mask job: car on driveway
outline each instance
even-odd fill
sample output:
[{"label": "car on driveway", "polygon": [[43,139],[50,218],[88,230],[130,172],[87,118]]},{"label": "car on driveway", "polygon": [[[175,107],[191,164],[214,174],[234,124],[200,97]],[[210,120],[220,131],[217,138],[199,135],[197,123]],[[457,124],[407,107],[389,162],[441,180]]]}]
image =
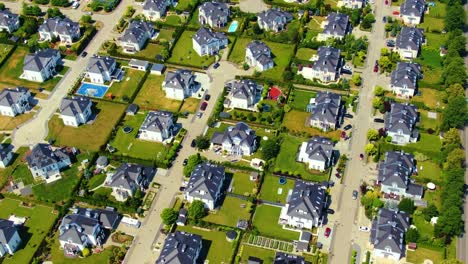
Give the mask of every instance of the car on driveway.
[{"label": "car on driveway", "polygon": [[198,118],[201,118],[203,114],[202,112],[198,112],[197,115]]},{"label": "car on driveway", "polygon": [[385,22],[386,24],[387,18],[386,20],[386,16],[383,16],[382,20],[384,24]]},{"label": "car on driveway", "polygon": [[348,130],[352,128],[352,125],[349,124],[345,126],[344,129],[345,130],[347,131]]},{"label": "car on driveway", "polygon": [[379,70],[379,65],[377,60],[376,59],[373,71],[376,72],[380,71]]},{"label": "car on driveway", "polygon": [[395,47],[395,41],[390,39],[389,41],[388,39],[386,43],[387,47]]},{"label": "car on driveway", "polygon": [[211,97],[211,95],[207,94],[206,94],[204,98],[206,101],[209,101]]},{"label": "car on driveway", "polygon": [[331,232],[331,228],[328,227],[325,229],[324,236],[328,238],[330,236]]},{"label": "car on driveway", "polygon": [[183,166],[186,166],[188,163],[188,159],[184,159],[183,162]]},{"label": "car on driveway", "polygon": [[352,194],[353,201],[354,199],[355,201],[358,197],[358,193],[355,189]]},{"label": "car on driveway", "polygon": [[380,118],[374,118],[374,122],[379,123],[384,123],[385,122],[384,119]]},{"label": "car on driveway", "polygon": [[342,131],[340,136],[342,136],[340,137],[344,139],[346,136],[346,131]]},{"label": "car on driveway", "polygon": [[360,231],[365,232],[369,232],[370,230],[368,227],[364,226],[360,226],[359,229]]},{"label": "car on driveway", "polygon": [[207,102],[203,102],[200,108],[202,111],[205,111],[208,105],[208,103]]},{"label": "car on driveway", "polygon": [[185,191],[186,187],[181,186],[180,188],[179,186],[179,191],[181,192]]}]

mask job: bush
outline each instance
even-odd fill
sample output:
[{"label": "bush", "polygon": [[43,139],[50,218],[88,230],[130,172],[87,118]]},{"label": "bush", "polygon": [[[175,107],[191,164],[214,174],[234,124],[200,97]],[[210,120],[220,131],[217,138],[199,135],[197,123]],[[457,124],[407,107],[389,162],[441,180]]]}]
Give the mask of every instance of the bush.
[{"label": "bush", "polygon": [[165,225],[171,225],[175,223],[178,217],[178,212],[171,208],[165,208],[160,215]]},{"label": "bush", "polygon": [[84,248],[81,253],[83,257],[88,257],[90,255],[90,251],[89,248]]}]

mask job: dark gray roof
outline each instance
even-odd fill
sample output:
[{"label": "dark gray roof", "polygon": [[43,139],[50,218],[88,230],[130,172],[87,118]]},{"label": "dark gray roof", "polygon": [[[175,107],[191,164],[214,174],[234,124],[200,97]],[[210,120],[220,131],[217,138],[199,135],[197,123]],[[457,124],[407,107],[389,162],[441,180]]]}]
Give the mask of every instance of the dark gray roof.
[{"label": "dark gray roof", "polygon": [[299,240],[302,241],[311,241],[312,237],[312,234],[310,232],[306,231],[301,231]]},{"label": "dark gray roof", "polygon": [[150,111],[142,124],[140,130],[145,130],[157,132],[161,132],[169,129],[172,124],[173,115],[171,112],[163,111]]},{"label": "dark gray roof", "polygon": [[422,197],[423,195],[424,190],[423,186],[418,184],[412,183],[410,182],[408,185],[406,192],[406,193],[410,194],[414,196],[418,196]]},{"label": "dark gray roof", "polygon": [[87,71],[93,73],[101,74],[105,72],[108,72],[112,74],[111,69],[116,62],[114,58],[107,56],[102,57],[100,56],[94,56],[89,59],[89,61],[87,67]]},{"label": "dark gray roof", "polygon": [[424,35],[424,31],[423,29],[408,27],[402,27],[402,28],[396,39],[396,48],[405,49],[415,50],[415,51],[420,49],[421,45],[424,43],[425,39]]},{"label": "dark gray roof", "polygon": [[75,97],[61,99],[63,100],[62,101],[59,109],[62,115],[69,116],[73,116],[73,117],[84,112],[92,103],[92,102],[88,97],[80,96],[73,96]]},{"label": "dark gray roof", "polygon": [[230,12],[228,7],[226,3],[214,2],[206,2],[199,7],[200,12],[203,11],[203,12],[207,18],[211,20],[216,24],[217,24],[221,21],[220,20],[224,19],[229,16]]},{"label": "dark gray roof", "polygon": [[203,45],[207,45],[214,42],[223,41],[227,41],[227,37],[224,33],[220,32],[216,32],[209,28],[205,27],[202,26],[194,35],[192,38],[201,46]]},{"label": "dark gray roof", "polygon": [[305,264],[310,262],[306,262],[304,257],[281,252],[276,252],[275,258],[273,264]]},{"label": "dark gray roof", "polygon": [[133,114],[137,113],[139,109],[138,105],[134,104],[131,104],[127,107],[126,112],[127,113],[133,113]]},{"label": "dark gray roof", "polygon": [[313,120],[326,121],[330,123],[337,123],[339,119],[339,114],[341,102],[341,96],[338,94],[332,93],[328,92],[321,92],[317,93],[315,100],[315,106],[313,110],[310,118]]},{"label": "dark gray roof", "polygon": [[240,122],[233,126],[228,127],[224,133],[215,132],[211,138],[211,142],[215,144],[221,144],[224,142],[237,145],[241,145],[246,144],[249,146],[253,145],[256,139],[256,135],[255,131],[250,129],[248,125],[242,122]]},{"label": "dark gray roof", "polygon": [[202,247],[202,237],[198,235],[193,234],[184,232],[176,231],[176,232],[169,234],[166,239],[160,255],[155,264],[191,264],[195,263],[197,257]]},{"label": "dark gray roof", "polygon": [[422,77],[422,74],[420,65],[416,63],[398,62],[397,67],[391,74],[391,85],[397,87],[406,87],[409,89],[416,89],[417,85],[417,80]]},{"label": "dark gray roof", "polygon": [[287,215],[291,217],[303,218],[304,219],[315,220],[315,218],[321,218],[323,209],[325,205],[326,201],[326,193],[325,189],[322,185],[315,183],[311,182],[307,182],[300,180],[296,180],[294,188],[289,200],[288,205]]},{"label": "dark gray roof", "polygon": [[383,208],[380,209],[378,214],[377,219],[372,222],[370,241],[376,249],[385,250],[389,249],[392,252],[403,254],[405,249],[404,242],[404,233],[408,230],[409,226],[409,215],[403,212],[398,212],[392,211],[388,209]]},{"label": "dark gray roof", "polygon": [[26,158],[29,167],[35,167],[39,169],[64,160],[68,160],[71,158],[68,154],[64,149],[60,149],[52,150],[51,146],[47,144],[39,143],[33,147],[30,154]]},{"label": "dark gray roof", "polygon": [[143,6],[143,10],[150,11],[165,12],[168,6],[167,5],[168,0],[146,0]]},{"label": "dark gray roof", "polygon": [[324,28],[323,33],[332,35],[344,37],[347,33],[349,30],[349,16],[345,14],[337,13],[332,13],[328,14],[327,19],[328,23]]},{"label": "dark gray roof", "polygon": [[28,93],[30,91],[29,90],[23,87],[17,87],[12,89],[10,88],[3,89],[0,93],[0,105],[3,106],[10,106],[10,107],[18,103],[19,103],[21,97]]},{"label": "dark gray roof", "polygon": [[14,146],[10,145],[0,144],[0,161],[1,161],[8,157],[12,151],[13,147]]},{"label": "dark gray roof", "polygon": [[313,136],[307,143],[306,152],[308,154],[309,158],[310,159],[314,160],[323,161],[327,163],[331,160],[333,153],[333,148],[334,144],[333,143],[329,138],[317,136]]},{"label": "dark gray roof", "polygon": [[312,67],[315,71],[332,72],[337,72],[337,71],[340,66],[341,59],[340,55],[341,53],[340,49],[332,48],[334,47],[330,47],[320,46],[317,52],[317,55],[318,59],[314,63]]},{"label": "dark gray roof", "polygon": [[0,218],[0,243],[3,244],[8,244],[8,243],[18,230],[17,229],[14,225],[14,222],[9,220],[3,219]]},{"label": "dark gray roof", "polygon": [[231,91],[232,97],[242,99],[246,99],[256,95],[256,93],[258,85],[255,81],[247,79],[242,79],[244,80],[237,80],[229,82],[225,85],[231,88]]},{"label": "dark gray roof", "polygon": [[392,103],[390,112],[386,113],[385,118],[385,130],[396,133],[401,130],[404,135],[411,135],[418,118],[418,114],[417,109],[414,105],[408,104]]},{"label": "dark gray roof", "polygon": [[79,34],[80,30],[79,23],[73,21],[68,18],[53,17],[55,18],[50,18],[44,21],[44,22],[41,26],[40,24],[38,31],[46,32],[51,33],[56,32],[61,35],[65,35],[72,36]]},{"label": "dark gray roof", "polygon": [[48,48],[49,49],[40,50],[33,54],[29,54],[25,56],[23,70],[36,71],[38,72],[42,70],[45,66],[46,65],[56,57],[59,55],[59,51],[57,50],[52,49]]},{"label": "dark gray roof", "polygon": [[423,0],[407,0],[401,4],[400,7],[400,14],[402,15],[411,16],[422,17],[424,13],[425,7],[425,1]]},{"label": "dark gray roof", "polygon": [[225,168],[222,166],[220,166],[206,162],[196,166],[191,175],[185,192],[191,196],[197,198],[215,201],[218,196],[218,192],[222,186],[225,176]]},{"label": "dark gray roof", "polygon": [[409,178],[415,170],[414,160],[414,156],[408,153],[396,151],[390,151],[386,152],[385,159],[379,163],[378,177],[378,181],[385,185],[392,186],[394,182],[399,188],[407,188],[409,183]]},{"label": "dark gray roof", "polygon": [[145,68],[148,67],[149,63],[148,61],[141,60],[135,59],[131,59],[129,62],[129,66],[132,66],[145,67]]},{"label": "dark gray roof", "polygon": [[273,59],[271,57],[271,49],[263,42],[256,40],[254,40],[248,44],[246,48],[251,52],[253,56],[259,63],[263,65],[267,65],[271,63],[273,63]]},{"label": "dark gray roof", "polygon": [[249,255],[247,264],[263,264],[263,260],[259,258],[251,256],[250,257]]},{"label": "dark gray roof", "polygon": [[75,213],[84,216],[98,220],[99,223],[105,228],[110,229],[114,229],[116,226],[117,221],[119,217],[118,213],[114,210],[108,209],[102,209],[98,208],[94,209],[86,208],[76,208]]},{"label": "dark gray roof", "polygon": [[183,89],[189,86],[195,77],[195,76],[192,71],[184,69],[178,69],[177,71],[173,72],[167,72],[167,73],[165,77],[165,87],[176,89]]},{"label": "dark gray roof", "polygon": [[121,41],[135,44],[139,44],[140,43],[142,39],[146,39],[153,35],[154,31],[153,24],[150,22],[145,21],[133,20],[120,38]]},{"label": "dark gray roof", "polygon": [[289,13],[281,10],[275,9],[268,9],[268,10],[260,12],[258,15],[259,19],[261,20],[269,26],[267,27],[273,27],[274,25],[281,24],[285,24],[293,19],[293,16]]},{"label": "dark gray roof", "polygon": [[161,64],[156,64],[156,63],[152,65],[151,70],[152,71],[162,71],[160,72],[164,71],[165,67],[165,65]]},{"label": "dark gray roof", "polygon": [[96,164],[100,166],[104,166],[108,165],[109,161],[108,163],[108,158],[105,156],[99,156],[96,162]]},{"label": "dark gray roof", "polygon": [[60,226],[59,227],[59,240],[64,241],[70,241],[75,244],[84,245],[87,239],[87,236],[92,236],[94,233],[94,229],[96,226],[100,226],[98,219],[90,217],[80,214],[69,214],[64,217]]},{"label": "dark gray roof", "polygon": [[0,26],[5,27],[9,27],[18,23],[19,23],[19,15],[12,13],[7,9],[3,9],[5,10],[0,10]]},{"label": "dark gray roof", "polygon": [[131,190],[135,187],[141,185],[146,179],[146,177],[153,176],[149,174],[154,174],[154,170],[155,169],[136,164],[124,163],[120,166],[119,166],[110,178],[110,179],[106,180],[106,185],[112,187],[117,187],[126,189]]}]

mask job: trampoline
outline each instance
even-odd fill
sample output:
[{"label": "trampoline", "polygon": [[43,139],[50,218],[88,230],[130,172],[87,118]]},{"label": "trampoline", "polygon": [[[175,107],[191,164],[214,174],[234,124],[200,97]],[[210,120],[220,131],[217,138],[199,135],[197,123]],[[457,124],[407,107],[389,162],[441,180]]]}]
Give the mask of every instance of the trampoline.
[{"label": "trampoline", "polygon": [[286,177],[283,176],[279,178],[279,184],[283,185],[286,184],[287,180]]},{"label": "trampoline", "polygon": [[133,130],[133,128],[128,126],[124,126],[126,127],[123,127],[123,132],[126,134],[128,134],[132,132]]}]

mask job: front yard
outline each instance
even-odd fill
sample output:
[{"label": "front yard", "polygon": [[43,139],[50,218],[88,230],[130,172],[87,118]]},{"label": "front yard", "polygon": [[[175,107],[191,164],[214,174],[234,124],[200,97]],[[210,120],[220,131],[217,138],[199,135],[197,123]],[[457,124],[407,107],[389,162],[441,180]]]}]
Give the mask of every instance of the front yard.
[{"label": "front yard", "polygon": [[288,103],[291,107],[292,108],[301,111],[306,111],[306,110],[311,98],[315,98],[317,96],[317,92],[313,91],[294,89],[294,90],[289,97],[289,101]]},{"label": "front yard", "polygon": [[195,51],[192,46],[192,37],[196,32],[187,30],[183,32],[172,51],[172,55],[167,62],[178,64],[178,63],[191,66],[200,68],[207,67],[216,61],[214,56],[206,56],[200,57]]},{"label": "front yard", "polygon": [[125,74],[123,78],[120,82],[114,82],[106,93],[109,95],[111,94],[113,99],[124,102],[128,102],[132,97],[136,91],[140,82],[144,81],[145,72],[139,70],[124,68]]},{"label": "front yard", "polygon": [[19,116],[13,117],[5,116],[1,115],[0,118],[0,130],[13,130],[21,125],[30,119],[34,116],[34,112],[28,112],[28,113],[17,115]]},{"label": "front yard", "polygon": [[268,237],[275,238],[287,241],[291,241],[299,239],[299,232],[291,231],[283,229],[281,225],[278,222],[281,210],[281,207],[270,206],[264,204],[257,206],[254,217],[253,221],[253,225],[257,228],[260,234]]},{"label": "front yard", "polygon": [[162,84],[164,80],[164,75],[161,76],[152,74],[148,76],[139,92],[134,101],[134,103],[140,106],[140,108],[147,110],[165,110],[173,112],[177,112],[182,102],[177,100],[170,99],[165,97],[165,93],[162,88]]},{"label": "front yard", "polygon": [[289,191],[293,192],[291,191],[294,189],[295,181],[291,179],[287,179],[285,184],[279,184],[279,177],[274,176],[270,174],[266,174],[264,177],[259,199],[273,202],[286,203],[286,201]]},{"label": "front yard", "polygon": [[247,205],[247,201],[239,199],[234,197],[226,196],[221,207],[218,211],[212,211],[209,215],[204,218],[205,221],[227,226],[236,227],[238,220],[250,220],[250,214],[248,210],[250,210]]}]

